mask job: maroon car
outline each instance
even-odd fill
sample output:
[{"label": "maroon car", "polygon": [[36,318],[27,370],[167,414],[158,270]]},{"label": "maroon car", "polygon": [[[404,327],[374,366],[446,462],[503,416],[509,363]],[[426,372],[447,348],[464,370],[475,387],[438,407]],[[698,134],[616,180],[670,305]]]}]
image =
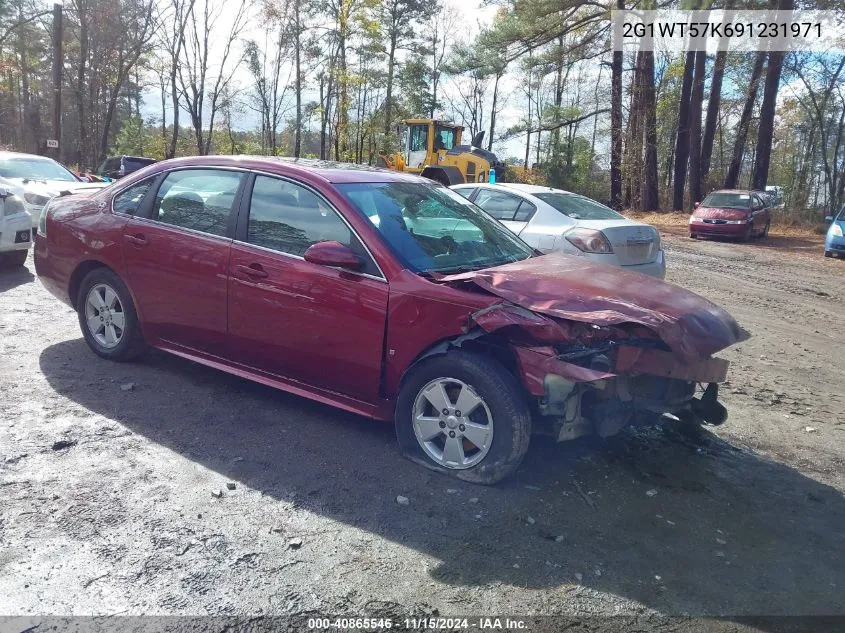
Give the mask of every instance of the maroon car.
[{"label": "maroon car", "polygon": [[709,193],[702,202],[696,206],[689,220],[690,238],[709,237],[721,237],[736,238],[747,241],[755,237],[767,237],[771,222],[771,212],[766,201],[766,197],[760,192],[745,190],[720,190]]},{"label": "maroon car", "polygon": [[94,353],[117,362],[135,358],[148,346],[371,418],[394,421],[400,446],[407,456],[429,467],[473,482],[492,483],[514,472],[526,452],[532,431],[545,430],[563,440],[594,432],[604,436],[668,412],[690,425],[723,423],[727,412],[717,401],[718,383],[726,378],[727,362],[711,355],[747,336],[726,312],[691,292],[646,276],[564,255],[539,256],[492,218],[454,192],[420,177],[349,166],[245,157],[200,157],[165,161],[135,173],[102,191],[52,200],[43,216],[35,244],[36,271],[46,288],[77,311],[83,335]]}]

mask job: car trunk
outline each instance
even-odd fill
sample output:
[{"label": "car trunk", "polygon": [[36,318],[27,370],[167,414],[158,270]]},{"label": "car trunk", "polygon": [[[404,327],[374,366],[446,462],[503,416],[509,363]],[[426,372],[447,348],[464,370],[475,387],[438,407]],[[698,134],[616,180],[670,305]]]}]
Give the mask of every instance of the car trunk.
[{"label": "car trunk", "polygon": [[657,258],[660,248],[659,236],[652,228],[647,226],[627,224],[623,225],[604,227],[602,231],[609,241],[618,260],[620,265],[638,265],[652,262]]}]

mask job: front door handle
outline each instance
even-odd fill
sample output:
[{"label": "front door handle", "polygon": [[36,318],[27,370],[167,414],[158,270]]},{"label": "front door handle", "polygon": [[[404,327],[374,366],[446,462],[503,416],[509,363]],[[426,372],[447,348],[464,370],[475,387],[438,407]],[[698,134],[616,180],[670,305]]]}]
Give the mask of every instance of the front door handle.
[{"label": "front door handle", "polygon": [[148,241],[143,234],[136,234],[134,235],[124,235],[124,239],[128,242],[136,246],[142,247],[148,245]]},{"label": "front door handle", "polygon": [[237,268],[238,272],[254,278],[264,278],[268,277],[268,273],[258,264],[251,264],[250,266],[242,265],[238,265]]}]

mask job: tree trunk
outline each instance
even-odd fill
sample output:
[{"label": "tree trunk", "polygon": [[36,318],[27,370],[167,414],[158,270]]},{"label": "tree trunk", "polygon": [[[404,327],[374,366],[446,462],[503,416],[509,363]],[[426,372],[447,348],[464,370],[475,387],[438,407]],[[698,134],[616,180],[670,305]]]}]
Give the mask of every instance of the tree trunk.
[{"label": "tree trunk", "polygon": [[76,88],[76,97],[77,115],[79,119],[79,137],[78,141],[79,155],[79,168],[84,171],[89,165],[89,160],[86,154],[87,128],[85,117],[85,99],[84,95],[86,75],[86,65],[88,54],[88,27],[85,6],[83,0],[78,0],[77,4],[79,23],[79,64],[77,69]]},{"label": "tree trunk", "polygon": [[702,141],[700,167],[699,189],[703,190],[707,185],[718,119],[718,115],[721,99],[721,91],[727,56],[727,51],[719,51],[716,56],[712,76],[704,131]]},{"label": "tree trunk", "polygon": [[295,78],[296,119],[294,135],[294,157],[299,158],[301,154],[302,109],[302,84],[301,61],[301,35],[300,8],[300,0],[295,0],[294,6],[295,26],[295,66],[296,80]]},{"label": "tree trunk", "polygon": [[488,151],[492,151],[496,119],[496,111],[498,96],[498,90],[501,74],[496,74],[494,84],[492,98],[491,117],[488,142]]},{"label": "tree trunk", "polygon": [[749,89],[737,128],[731,161],[725,178],[724,187],[729,189],[736,188],[741,170],[744,152],[754,106],[756,102],[760,78],[762,73],[763,65],[766,59],[766,52],[760,50],[756,55],[755,61],[749,81]]},{"label": "tree trunk", "polygon": [[392,132],[392,98],[395,69],[395,57],[397,44],[395,28],[391,36],[388,51],[388,69],[386,81],[386,90],[384,106],[384,130],[383,149],[388,152],[390,148],[390,140]]},{"label": "tree trunk", "polygon": [[756,157],[752,181],[753,189],[764,190],[768,176],[773,138],[776,103],[784,56],[784,51],[770,51],[769,53],[764,88],[763,100],[761,106],[756,149]]},{"label": "tree trunk", "polygon": [[675,150],[673,188],[673,197],[672,210],[678,211],[683,210],[687,168],[690,151],[690,101],[695,63],[695,52],[687,52],[686,55],[678,113],[677,133]]},{"label": "tree trunk", "polygon": [[637,55],[642,57],[641,64],[641,88],[645,151],[645,167],[643,183],[642,209],[648,211],[659,210],[657,155],[657,134],[654,74],[654,53],[650,51],[642,51]]},{"label": "tree trunk", "polygon": [[637,209],[641,208],[641,187],[643,148],[642,119],[642,101],[641,94],[642,72],[640,66],[641,58],[638,56],[634,75],[632,81],[631,96],[625,152],[625,178],[626,184],[624,198],[625,207]]},{"label": "tree trunk", "polygon": [[706,51],[696,51],[695,56],[695,65],[692,89],[690,98],[689,119],[689,181],[691,202],[698,202],[702,201],[701,180],[701,171],[700,167],[701,161],[702,133],[702,112],[706,65]]},{"label": "tree trunk", "polygon": [[[611,147],[610,170],[610,207],[620,211],[622,207],[622,113],[622,87],[623,55],[622,51],[614,51],[612,55],[611,76]],[[624,0],[617,0],[617,9],[624,10],[625,6]]]}]

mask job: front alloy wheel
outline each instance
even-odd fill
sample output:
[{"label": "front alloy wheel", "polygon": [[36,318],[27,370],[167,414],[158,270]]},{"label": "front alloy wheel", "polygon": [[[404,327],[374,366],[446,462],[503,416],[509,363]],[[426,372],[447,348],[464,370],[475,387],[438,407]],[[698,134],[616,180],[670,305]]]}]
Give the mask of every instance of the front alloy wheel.
[{"label": "front alloy wheel", "polygon": [[444,377],[432,380],[418,394],[413,405],[413,426],[418,443],[427,456],[442,467],[453,469],[469,469],[485,458],[492,443],[494,428],[492,415],[488,406],[471,386],[455,378]]},{"label": "front alloy wheel", "polygon": [[531,417],[523,388],[511,373],[489,353],[480,353],[451,349],[448,353],[423,359],[411,367],[402,381],[396,404],[396,436],[403,454],[413,461],[433,470],[473,483],[493,484],[512,474],[518,467],[529,445],[531,429]]}]

